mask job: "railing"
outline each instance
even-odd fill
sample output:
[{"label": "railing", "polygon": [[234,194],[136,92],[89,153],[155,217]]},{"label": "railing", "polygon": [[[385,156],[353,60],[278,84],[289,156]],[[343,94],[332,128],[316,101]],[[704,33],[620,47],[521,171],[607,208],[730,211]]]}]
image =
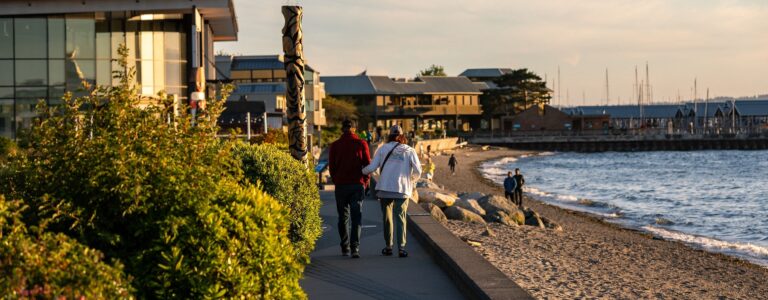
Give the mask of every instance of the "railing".
[{"label": "railing", "polygon": [[495,140],[507,142],[536,142],[559,141],[593,141],[598,140],[602,141],[617,140],[668,140],[672,139],[689,140],[714,139],[763,139],[768,138],[768,128],[762,127],[756,128],[700,128],[689,131],[676,130],[670,131],[665,128],[655,128],[623,130],[619,129],[576,131],[509,131],[503,132],[499,131],[493,132],[488,131],[464,133],[458,133],[461,138],[476,142],[487,142]]},{"label": "railing", "polygon": [[384,116],[401,115],[415,116],[420,115],[453,115],[457,114],[462,115],[481,115],[481,109],[479,105],[410,105],[398,106],[390,105],[388,106],[377,106],[377,113]]}]

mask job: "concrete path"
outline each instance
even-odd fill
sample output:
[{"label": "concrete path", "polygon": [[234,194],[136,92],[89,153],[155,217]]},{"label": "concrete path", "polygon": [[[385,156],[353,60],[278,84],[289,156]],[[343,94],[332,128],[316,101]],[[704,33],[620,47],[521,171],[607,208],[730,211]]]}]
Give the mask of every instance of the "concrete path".
[{"label": "concrete path", "polygon": [[320,192],[323,205],[320,212],[323,220],[323,235],[318,241],[315,249],[311,256],[311,264],[305,269],[305,277],[300,283],[310,299],[465,299],[457,287],[410,233],[407,236],[409,257],[400,259],[396,254],[390,257],[382,256],[380,252],[384,245],[381,223],[381,212],[378,202],[374,199],[365,199],[363,206],[363,227],[360,250],[361,258],[357,259],[341,256],[338,233],[336,228],[337,216],[333,191],[333,186],[326,186],[326,190]]}]

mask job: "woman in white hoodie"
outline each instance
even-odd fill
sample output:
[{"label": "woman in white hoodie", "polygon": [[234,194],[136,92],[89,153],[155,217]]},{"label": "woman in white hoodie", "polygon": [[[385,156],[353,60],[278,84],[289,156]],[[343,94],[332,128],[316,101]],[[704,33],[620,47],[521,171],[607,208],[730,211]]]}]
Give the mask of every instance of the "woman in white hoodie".
[{"label": "woman in white hoodie", "polygon": [[376,195],[380,202],[382,210],[384,235],[386,246],[382,251],[382,255],[389,256],[393,254],[393,210],[394,210],[397,239],[400,257],[407,257],[409,253],[405,250],[406,242],[406,215],[409,198],[411,197],[415,181],[421,177],[421,165],[416,151],[408,145],[401,126],[395,125],[390,128],[387,143],[378,147],[371,163],[363,169],[363,174],[369,174],[379,170],[380,175],[376,185]]}]

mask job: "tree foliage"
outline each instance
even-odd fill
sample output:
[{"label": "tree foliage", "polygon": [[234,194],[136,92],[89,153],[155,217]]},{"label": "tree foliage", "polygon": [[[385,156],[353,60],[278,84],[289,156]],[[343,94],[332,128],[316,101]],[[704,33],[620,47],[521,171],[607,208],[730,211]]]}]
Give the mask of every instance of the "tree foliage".
[{"label": "tree foliage", "polygon": [[117,73],[120,85],[92,88],[86,97],[74,98],[68,93],[59,107],[39,106],[39,119],[26,136],[24,155],[8,163],[11,172],[2,172],[6,178],[0,178],[0,189],[16,199],[27,199],[31,209],[23,215],[26,222],[49,232],[64,234],[103,253],[108,260],[121,262],[130,276],[139,298],[304,298],[298,283],[303,268],[288,237],[289,223],[285,209],[276,200],[260,191],[243,179],[239,161],[232,154],[233,143],[217,139],[216,119],[222,108],[222,100],[211,99],[206,112],[193,121],[183,105],[178,112],[169,98],[161,94],[156,98],[143,98],[132,84],[134,71],[127,68],[126,49],[122,47],[120,64],[126,71]]},{"label": "tree foliage", "polygon": [[420,71],[418,76],[447,76],[444,70],[444,66],[432,64],[431,66],[427,68]]},{"label": "tree foliage", "polygon": [[494,80],[498,88],[487,90],[480,98],[485,116],[491,116],[505,114],[516,114],[535,105],[541,105],[548,104],[551,98],[550,92],[542,78],[527,69],[517,69]]},{"label": "tree foliage", "polygon": [[345,99],[328,97],[323,100],[323,105],[325,109],[328,126],[324,128],[322,137],[324,145],[328,145],[337,139],[341,136],[341,124],[343,120],[348,119],[358,120],[362,125],[362,122],[366,122],[366,120],[361,120],[358,108],[354,103]]}]

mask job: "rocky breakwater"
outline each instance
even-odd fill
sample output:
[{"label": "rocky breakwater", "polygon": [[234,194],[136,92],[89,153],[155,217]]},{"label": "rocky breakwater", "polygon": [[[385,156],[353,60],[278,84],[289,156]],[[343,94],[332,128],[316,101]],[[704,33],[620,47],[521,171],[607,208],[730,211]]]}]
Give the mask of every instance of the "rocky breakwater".
[{"label": "rocky breakwater", "polygon": [[496,195],[471,192],[456,193],[446,190],[438,184],[424,180],[417,181],[412,200],[418,203],[437,220],[442,223],[448,220],[456,220],[470,223],[487,224],[493,222],[515,227],[522,226],[529,226],[558,231],[563,231],[562,227],[549,219],[541,216],[532,209],[525,207],[519,208],[506,198]]}]

